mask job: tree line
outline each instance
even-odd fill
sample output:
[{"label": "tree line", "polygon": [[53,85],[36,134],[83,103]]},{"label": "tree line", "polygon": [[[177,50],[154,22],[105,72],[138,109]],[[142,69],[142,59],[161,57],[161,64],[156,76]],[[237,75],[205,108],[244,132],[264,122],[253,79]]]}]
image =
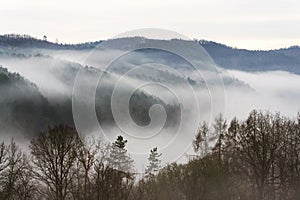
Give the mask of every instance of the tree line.
[{"label": "tree line", "polygon": [[228,122],[220,114],[210,127],[205,121],[200,126],[193,142],[195,155],[189,155],[189,161],[184,164],[172,163],[162,167],[160,158],[161,154],[156,147],[150,150],[145,174],[142,178],[138,178],[134,170],[133,161],[126,149],[127,140],[121,136],[117,137],[115,142],[107,144],[100,140],[94,140],[84,141],[80,139],[75,129],[66,125],[54,126],[39,134],[31,140],[28,151],[24,152],[12,139],[9,144],[1,143],[0,148],[0,199],[53,199],[57,200],[74,199],[78,200],[95,199],[129,199],[161,200],[165,199],[204,200],[293,200],[300,199],[300,114],[294,119],[284,117],[279,114],[253,110],[244,121],[235,118]]}]

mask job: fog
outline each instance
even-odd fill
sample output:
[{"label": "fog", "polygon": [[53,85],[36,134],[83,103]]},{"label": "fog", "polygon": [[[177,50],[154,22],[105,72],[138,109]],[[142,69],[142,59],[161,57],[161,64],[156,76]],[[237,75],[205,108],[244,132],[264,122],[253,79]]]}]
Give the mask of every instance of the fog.
[{"label": "fog", "polygon": [[70,96],[71,94],[70,83],[66,82],[66,80],[62,80],[61,77],[64,73],[69,73],[70,69],[76,70],[79,66],[78,64],[74,63],[67,62],[59,59],[55,59],[51,57],[36,57],[20,58],[12,56],[8,56],[0,59],[2,65],[6,68],[11,72],[17,72],[25,78],[34,83],[38,86],[43,95],[50,98],[53,97],[58,98],[64,96]]},{"label": "fog", "polygon": [[[48,99],[50,103],[56,100],[73,97],[79,103],[77,113],[73,114],[77,130],[83,135],[89,137],[100,137],[109,143],[113,142],[118,135],[123,135],[128,141],[127,150],[135,160],[138,171],[143,170],[149,151],[154,147],[158,147],[159,151],[163,153],[162,159],[164,164],[176,161],[184,163],[187,159],[186,155],[194,155],[191,145],[200,122],[205,121],[211,126],[216,115],[223,112],[228,121],[236,116],[241,119],[245,118],[251,110],[256,109],[279,111],[284,115],[291,117],[295,116],[300,107],[300,75],[279,71],[256,72],[252,73],[232,70],[227,71],[219,68],[208,70],[207,60],[202,61],[194,60],[197,65],[205,66],[199,71],[179,59],[166,54],[158,58],[154,54],[148,55],[144,52],[133,52],[110,62],[117,55],[123,55],[124,51],[118,49],[98,50],[91,52],[79,50],[29,50],[26,55],[31,55],[24,58],[14,55],[0,55],[0,64],[11,72],[17,72],[30,81],[36,84],[41,93]],[[148,112],[151,122],[145,126],[139,126],[132,120],[128,110],[130,98],[134,92],[144,92],[147,96],[152,96],[171,106],[180,106],[179,123],[168,127],[164,127],[166,112],[163,106],[153,105]],[[113,114],[116,124],[102,126],[99,130],[99,124],[95,112],[95,91],[98,87],[98,91],[104,91],[108,88],[113,88],[111,104],[113,109]],[[16,134],[1,134],[2,140],[14,135],[18,138],[20,134],[16,129]],[[105,74],[101,71],[105,69],[107,74],[104,79]],[[37,53],[43,54],[38,56],[33,56]],[[91,68],[84,68],[87,64]]]},{"label": "fog", "polygon": [[300,111],[300,76],[292,73],[281,71],[253,72],[255,73],[244,72],[240,71],[230,70],[227,72],[242,81],[243,81],[256,91],[253,93],[247,93],[237,88],[233,89],[226,89],[227,97],[227,113],[229,118],[236,116],[241,118],[245,118],[251,109],[256,109],[269,110],[273,112],[279,112],[286,116],[293,117]]}]

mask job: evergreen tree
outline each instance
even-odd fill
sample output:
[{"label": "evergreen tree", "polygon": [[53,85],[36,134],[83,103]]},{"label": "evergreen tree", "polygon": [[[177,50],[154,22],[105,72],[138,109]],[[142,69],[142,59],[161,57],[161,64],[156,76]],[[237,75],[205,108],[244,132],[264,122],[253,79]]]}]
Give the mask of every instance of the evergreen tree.
[{"label": "evergreen tree", "polygon": [[128,140],[124,140],[124,139],[121,135],[119,136],[118,136],[116,140],[112,145],[110,152],[110,155],[108,160],[111,167],[118,170],[127,172],[132,170],[133,166],[133,161],[127,153],[127,151],[125,148],[127,141]]},{"label": "evergreen tree", "polygon": [[159,158],[162,154],[160,153],[159,155],[157,148],[158,147],[156,147],[151,150],[150,149],[150,154],[148,158],[149,165],[147,167],[146,172],[145,170],[146,175],[151,175],[151,174],[153,175],[157,173],[160,169],[161,160]]},{"label": "evergreen tree", "polygon": [[205,122],[203,122],[203,123],[200,127],[196,136],[195,140],[193,142],[193,146],[194,150],[196,153],[200,153],[201,158],[202,157],[208,154],[209,147],[208,142],[209,144],[209,139],[211,139],[209,133],[209,128],[207,123]]},{"label": "evergreen tree", "polygon": [[217,138],[217,142],[213,150],[218,153],[218,158],[219,162],[221,161],[222,157],[222,151],[224,144],[224,136],[226,135],[227,127],[227,123],[225,119],[223,117],[221,113],[215,118],[215,120],[213,125],[214,129],[214,134]]}]

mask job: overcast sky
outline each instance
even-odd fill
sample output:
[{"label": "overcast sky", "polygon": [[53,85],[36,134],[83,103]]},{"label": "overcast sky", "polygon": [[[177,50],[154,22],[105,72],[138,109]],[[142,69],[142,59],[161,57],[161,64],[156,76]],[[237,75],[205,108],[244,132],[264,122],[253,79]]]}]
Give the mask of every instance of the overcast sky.
[{"label": "overcast sky", "polygon": [[47,35],[50,41],[55,41],[57,37],[60,42],[73,43],[106,39],[114,36],[123,32],[141,28],[160,28],[172,30],[185,35],[191,38],[206,39],[224,43],[228,45],[241,48],[256,49],[263,49],[278,48],[293,45],[300,45],[300,0],[294,0],[207,0],[186,0],[182,1],[172,0],[86,0],[82,1],[70,0],[53,0],[49,1],[35,0],[0,0],[0,34],[11,33],[29,34],[40,39],[43,35]]}]

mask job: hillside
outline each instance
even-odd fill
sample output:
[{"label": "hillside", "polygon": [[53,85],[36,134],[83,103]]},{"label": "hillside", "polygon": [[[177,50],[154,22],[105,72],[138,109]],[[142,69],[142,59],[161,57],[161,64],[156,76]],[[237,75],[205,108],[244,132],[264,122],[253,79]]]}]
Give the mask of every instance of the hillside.
[{"label": "hillside", "polygon": [[[210,41],[202,40],[198,40],[199,44],[207,51],[217,64],[223,68],[228,69],[233,69],[247,71],[261,71],[278,70],[287,71],[293,73],[300,74],[300,46],[295,46],[274,50],[263,51],[261,50],[250,50],[233,48],[222,44]],[[0,48],[34,48],[62,50],[75,50],[92,49],[102,42],[101,41],[81,43],[82,44],[63,44],[54,43],[44,40],[37,39],[30,36],[24,35],[17,35],[11,34],[9,35],[4,35],[0,36]]]},{"label": "hillside", "polygon": [[[55,98],[50,98],[41,94],[37,85],[24,78],[20,74],[9,72],[6,68],[0,67],[0,128],[2,132],[9,130],[17,130],[23,132],[26,137],[30,137],[39,131],[44,129],[48,126],[59,124],[66,124],[73,125],[72,104],[72,100],[70,96],[62,96]],[[141,125],[147,125],[150,121],[148,113],[149,108],[155,104],[161,104],[166,108],[168,116],[169,116],[167,125],[171,123],[175,123],[177,119],[177,115],[173,115],[178,111],[179,108],[173,105],[168,105],[158,98],[144,93],[140,91],[135,92],[130,100],[129,109],[131,115],[136,122]],[[101,124],[111,124],[115,122],[111,111],[110,98],[113,90],[112,85],[108,84],[108,85],[97,89],[96,96],[96,110],[98,119]],[[72,83],[76,74],[76,70],[70,66],[65,69],[65,76],[61,76],[60,79],[70,85],[70,95],[72,88]],[[85,67],[86,72],[95,75],[102,72],[91,73],[96,69]],[[112,81],[108,74],[107,80],[110,82]],[[72,73],[67,74],[67,69]]]},{"label": "hillside", "polygon": [[225,45],[209,41],[203,41],[198,41],[203,47],[210,55],[217,64],[224,68],[229,69],[233,69],[245,71],[263,71],[278,70],[287,71],[293,73],[300,74],[300,46],[295,46],[291,47],[282,49],[265,51],[257,51],[242,49],[238,49],[226,46]]},{"label": "hillside", "polygon": [[0,66],[0,128],[2,132],[12,127],[16,130],[26,131],[28,135],[32,135],[35,131],[53,124],[59,119],[47,100],[39,91],[36,85],[29,81],[25,79],[17,73],[11,73],[6,69]]}]

